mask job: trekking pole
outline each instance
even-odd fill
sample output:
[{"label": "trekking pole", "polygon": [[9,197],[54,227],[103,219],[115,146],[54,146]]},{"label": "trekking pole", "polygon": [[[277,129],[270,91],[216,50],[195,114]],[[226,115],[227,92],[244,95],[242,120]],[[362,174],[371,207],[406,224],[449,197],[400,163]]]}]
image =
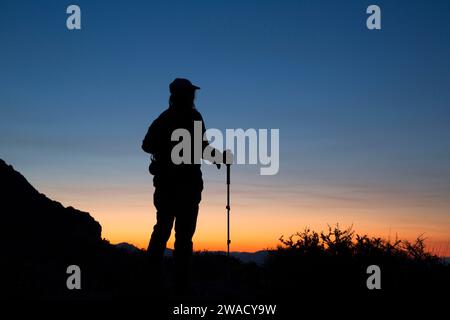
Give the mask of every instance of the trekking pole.
[{"label": "trekking pole", "polygon": [[227,211],[227,257],[231,256],[230,255],[230,242],[231,244],[230,235],[230,170],[231,164],[226,164],[227,182],[227,203],[226,207]]}]

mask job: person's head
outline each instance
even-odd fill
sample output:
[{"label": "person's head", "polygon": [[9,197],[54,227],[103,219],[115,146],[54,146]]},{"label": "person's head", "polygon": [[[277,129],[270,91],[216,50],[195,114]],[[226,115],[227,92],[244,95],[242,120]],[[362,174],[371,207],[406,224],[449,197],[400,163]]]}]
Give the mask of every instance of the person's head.
[{"label": "person's head", "polygon": [[169,100],[169,107],[178,109],[183,110],[195,108],[194,102],[195,98],[195,91],[201,88],[192,84],[189,80],[180,78],[176,78],[169,86],[170,92],[171,94]]}]

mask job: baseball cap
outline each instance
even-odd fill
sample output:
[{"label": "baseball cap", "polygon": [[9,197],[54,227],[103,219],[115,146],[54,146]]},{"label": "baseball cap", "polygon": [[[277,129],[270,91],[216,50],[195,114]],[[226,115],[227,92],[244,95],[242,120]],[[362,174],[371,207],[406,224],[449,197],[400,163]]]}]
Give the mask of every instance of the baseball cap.
[{"label": "baseball cap", "polygon": [[177,78],[171,82],[169,86],[170,94],[183,92],[200,89],[200,87],[194,85],[187,79],[181,78]]}]

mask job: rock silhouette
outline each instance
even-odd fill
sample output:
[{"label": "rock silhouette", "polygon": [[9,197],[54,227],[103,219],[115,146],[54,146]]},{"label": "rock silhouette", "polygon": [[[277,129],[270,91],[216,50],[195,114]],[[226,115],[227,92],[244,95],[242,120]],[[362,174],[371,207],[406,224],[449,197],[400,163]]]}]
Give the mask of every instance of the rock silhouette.
[{"label": "rock silhouette", "polygon": [[0,204],[3,223],[6,227],[3,234],[8,248],[20,247],[27,248],[27,252],[31,254],[61,253],[61,249],[78,251],[87,249],[101,242],[101,225],[91,217],[88,213],[80,211],[71,207],[66,208],[60,203],[52,200],[40,193],[17,171],[0,159]]},{"label": "rock silhouette", "polygon": [[3,294],[7,297],[17,297],[40,298],[63,296],[67,294],[65,285],[66,269],[70,264],[93,266],[93,262],[98,253],[105,250],[107,244],[101,239],[101,225],[87,213],[70,207],[65,207],[60,203],[52,200],[40,193],[18,172],[11,166],[0,160],[0,204],[3,229],[1,235],[3,245],[2,260],[2,268],[9,276],[5,278]]}]

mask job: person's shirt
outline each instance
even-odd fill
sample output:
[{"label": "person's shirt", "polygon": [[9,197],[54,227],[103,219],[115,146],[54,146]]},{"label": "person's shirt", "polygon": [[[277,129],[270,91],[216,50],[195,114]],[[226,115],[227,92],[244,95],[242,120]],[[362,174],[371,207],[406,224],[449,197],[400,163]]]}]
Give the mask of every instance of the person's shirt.
[{"label": "person's shirt", "polygon": [[[204,141],[203,137],[206,131],[204,122],[200,113],[194,108],[186,110],[178,110],[172,107],[164,111],[150,126],[142,144],[142,149],[146,152],[152,154],[160,170],[163,171],[195,170],[194,171],[200,170],[200,163],[204,149],[209,147],[208,141]],[[172,160],[172,149],[182,142],[184,146],[190,145],[190,159],[189,163],[175,164]],[[185,129],[189,134],[190,140],[181,142],[186,137],[178,138],[179,140],[172,141],[172,133],[177,129]],[[198,121],[197,125],[201,125],[201,136],[199,137],[194,135],[194,131],[195,121]],[[195,152],[195,144],[201,143],[201,152]],[[183,156],[183,150],[178,155]],[[195,142],[194,139],[201,139]]]}]

